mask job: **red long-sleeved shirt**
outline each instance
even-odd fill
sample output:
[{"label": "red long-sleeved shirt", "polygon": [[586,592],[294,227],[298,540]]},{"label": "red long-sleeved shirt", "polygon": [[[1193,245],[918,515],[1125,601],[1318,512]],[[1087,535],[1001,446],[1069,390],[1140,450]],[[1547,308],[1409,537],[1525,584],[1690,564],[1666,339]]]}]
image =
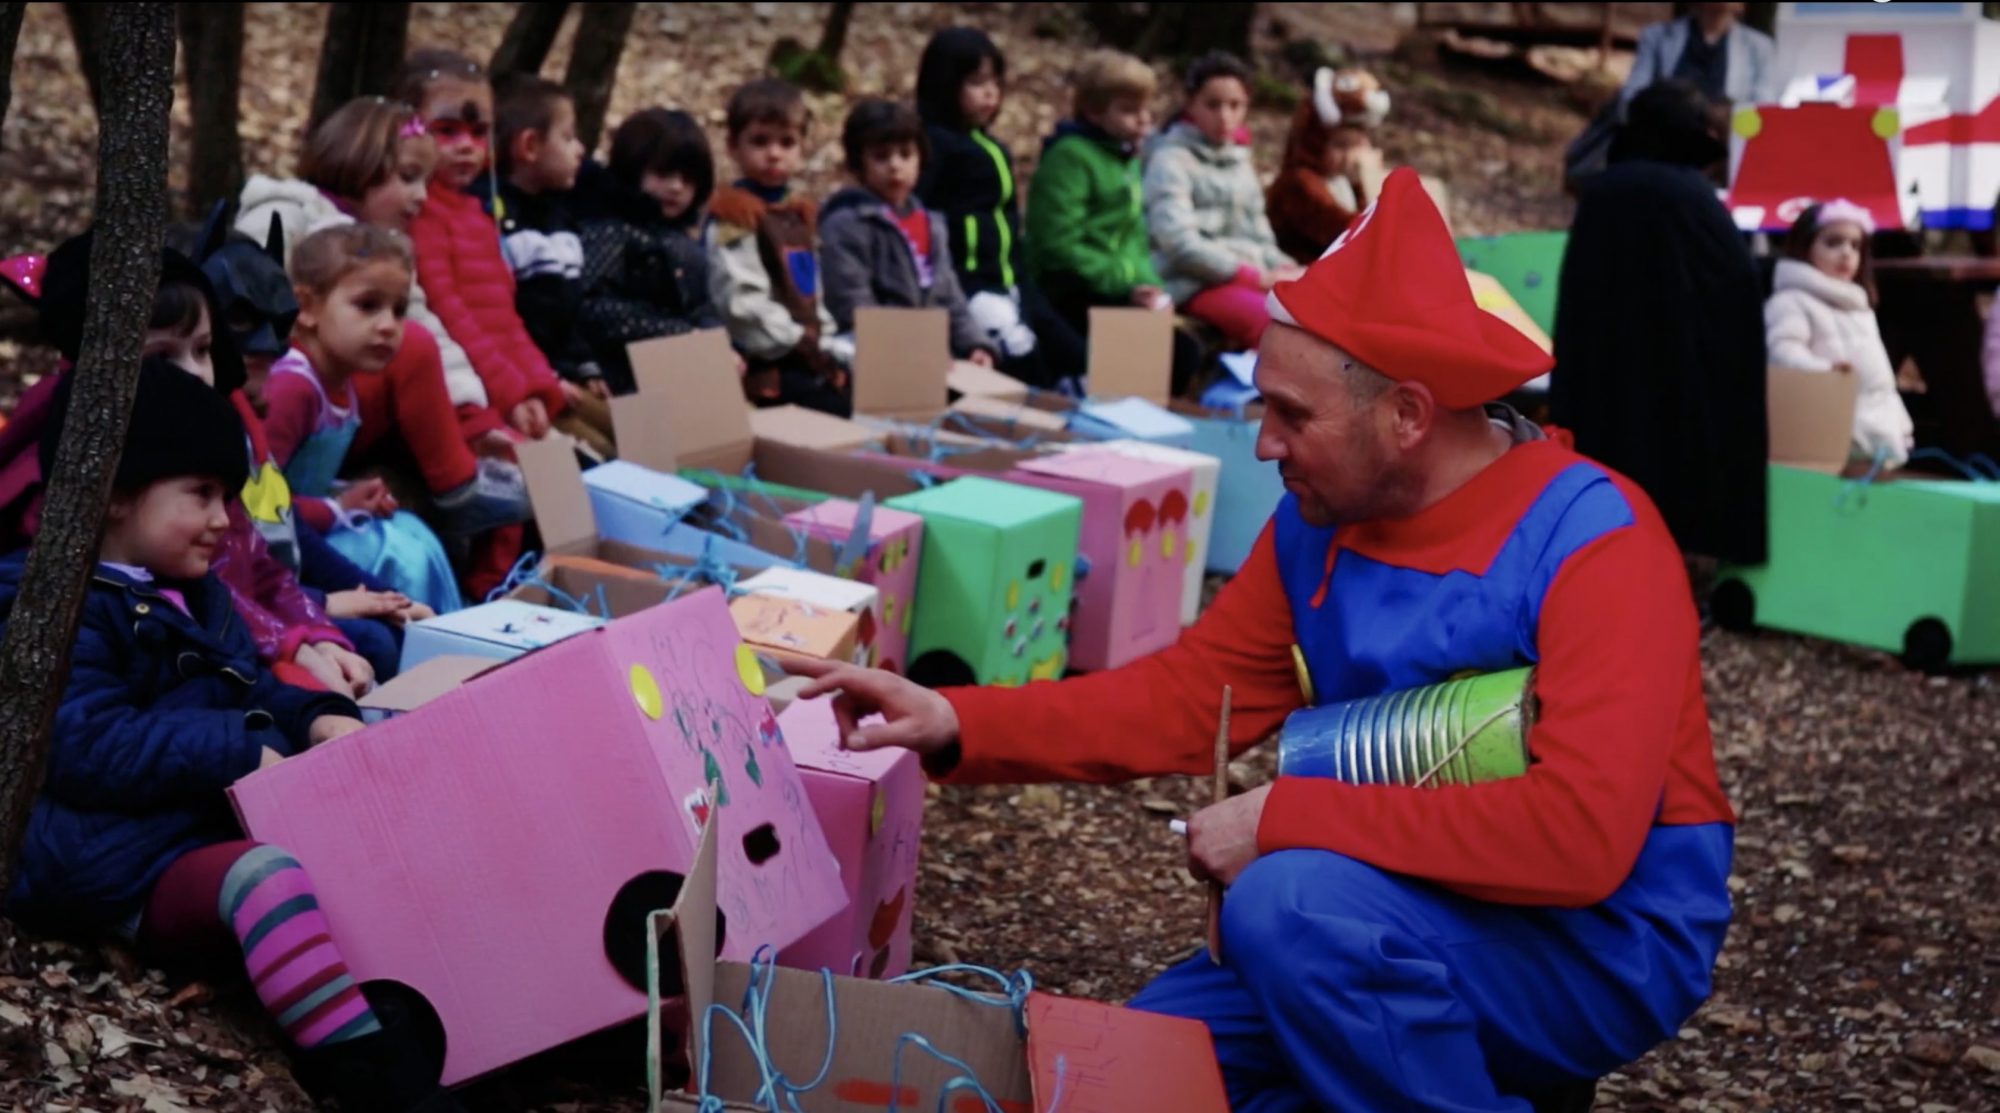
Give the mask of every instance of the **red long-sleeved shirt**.
[{"label": "red long-sleeved shirt", "polygon": [[[1649,501],[1628,482],[1613,476],[1635,519],[1584,544],[1564,561],[1542,600],[1536,643],[1541,714],[1528,739],[1534,763],[1525,777],[1476,785],[1427,788],[1352,785],[1323,778],[1278,778],[1267,800],[1258,831],[1259,849],[1324,848],[1489,901],[1578,907],[1602,901],[1625,879],[1654,823],[1682,825],[1734,821],[1717,779],[1701,683],[1698,627],[1679,554]],[[1174,647],[1117,670],[1013,689],[963,688],[946,691],[961,721],[959,760],[946,779],[963,782],[1110,781],[1167,773],[1203,774],[1211,768],[1221,686],[1232,685],[1231,749],[1238,753],[1271,735],[1304,702],[1292,656],[1293,614],[1280,578],[1273,531],[1268,525],[1242,569]],[[1437,504],[1409,518],[1343,529],[1331,544],[1378,561],[1437,572],[1483,570],[1551,476],[1579,458],[1544,441],[1517,448]]]}]

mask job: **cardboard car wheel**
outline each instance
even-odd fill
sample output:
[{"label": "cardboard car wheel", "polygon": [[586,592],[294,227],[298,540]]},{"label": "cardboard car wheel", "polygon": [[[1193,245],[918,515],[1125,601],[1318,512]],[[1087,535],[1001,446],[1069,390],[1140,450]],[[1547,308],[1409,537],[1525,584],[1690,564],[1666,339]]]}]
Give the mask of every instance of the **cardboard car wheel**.
[{"label": "cardboard car wheel", "polygon": [[1719,582],[1713,590],[1710,600],[1710,612],[1719,626],[1731,632],[1747,632],[1755,626],[1755,596],[1748,584],[1740,580],[1731,579]]},{"label": "cardboard car wheel", "polygon": [[907,678],[927,688],[973,685],[977,683],[976,675],[970,664],[957,654],[948,650],[938,649],[925,653],[911,663],[906,673]]},{"label": "cardboard car wheel", "polygon": [[420,991],[406,984],[390,979],[365,981],[360,987],[363,997],[385,1030],[405,1034],[421,1052],[433,1078],[441,1077],[446,1056],[447,1036],[441,1017]]},{"label": "cardboard car wheel", "polygon": [[[649,871],[636,876],[620,888],[606,914],[603,937],[606,958],[626,983],[643,992],[646,988],[647,919],[653,912],[672,908],[685,882],[685,876],[669,871]],[[680,996],[684,991],[683,974],[678,961],[663,961],[660,976],[662,996]],[[659,953],[663,956],[678,955],[679,941],[677,927],[670,926],[661,936]],[[715,937],[718,954],[724,943],[727,925],[725,914],[717,908]]]},{"label": "cardboard car wheel", "polygon": [[1940,673],[1948,667],[1953,647],[1953,638],[1947,625],[1939,619],[1927,617],[1916,621],[1906,630],[1902,660],[1906,667],[1930,674]]}]

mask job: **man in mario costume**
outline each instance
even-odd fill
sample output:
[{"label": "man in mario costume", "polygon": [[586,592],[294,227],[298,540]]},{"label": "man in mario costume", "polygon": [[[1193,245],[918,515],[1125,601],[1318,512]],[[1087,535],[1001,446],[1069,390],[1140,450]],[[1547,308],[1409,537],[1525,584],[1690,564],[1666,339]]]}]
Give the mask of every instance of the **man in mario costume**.
[{"label": "man in mario costume", "polygon": [[[1210,769],[1222,686],[1233,685],[1232,749],[1268,738],[1292,710],[1532,664],[1541,708],[1528,737],[1532,762],[1525,776],[1479,784],[1416,788],[1287,776],[1197,813],[1188,829],[1191,871],[1223,883],[1220,965],[1201,954],[1169,970],[1132,1001],[1133,1007],[1202,1020],[1210,1029],[1235,1111],[1521,1111],[1545,1108],[1673,1035],[1704,998],[1728,922],[1733,813],[1717,781],[1698,654],[1698,626],[1679,553],[1655,509],[1635,485],[1564,448],[1495,399],[1549,368],[1539,348],[1475,304],[1445,223],[1409,169],[1391,175],[1379,197],[1301,278],[1275,288],[1255,375],[1266,404],[1257,455],[1278,465],[1288,492],[1242,568],[1174,647],[1116,670],[1022,687],[925,690],[890,674],[819,662],[806,696],[837,690],[851,747],[908,746],[936,777],[958,782],[1110,781]],[[887,720],[856,729],[855,718],[873,711]]]}]

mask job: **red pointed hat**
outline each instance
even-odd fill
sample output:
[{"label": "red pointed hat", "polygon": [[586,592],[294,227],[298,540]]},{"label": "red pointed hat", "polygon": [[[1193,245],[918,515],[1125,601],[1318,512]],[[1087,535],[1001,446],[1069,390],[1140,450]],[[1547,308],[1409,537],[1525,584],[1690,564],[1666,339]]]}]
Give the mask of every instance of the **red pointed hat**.
[{"label": "red pointed hat", "polygon": [[1551,369],[1552,358],[1517,329],[1476,305],[1460,256],[1442,218],[1413,169],[1403,167],[1388,176],[1379,195],[1297,280],[1276,285],[1267,300],[1271,320],[1301,328],[1339,347],[1389,378],[1424,383],[1444,407],[1463,410],[1495,399]]}]

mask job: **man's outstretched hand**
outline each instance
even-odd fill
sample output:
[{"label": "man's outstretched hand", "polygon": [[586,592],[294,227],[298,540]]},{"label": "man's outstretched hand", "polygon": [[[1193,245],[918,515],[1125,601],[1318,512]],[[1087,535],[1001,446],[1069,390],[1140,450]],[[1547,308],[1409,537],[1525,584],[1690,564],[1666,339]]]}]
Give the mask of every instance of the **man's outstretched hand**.
[{"label": "man's outstretched hand", "polygon": [[[959,726],[955,710],[944,697],[892,672],[818,659],[788,658],[783,663],[787,671],[813,680],[800,694],[801,700],[836,693],[833,705],[844,747],[854,750],[870,750],[893,746],[907,748],[927,758],[958,742]],[[859,720],[878,713],[886,721],[858,727]]]}]

